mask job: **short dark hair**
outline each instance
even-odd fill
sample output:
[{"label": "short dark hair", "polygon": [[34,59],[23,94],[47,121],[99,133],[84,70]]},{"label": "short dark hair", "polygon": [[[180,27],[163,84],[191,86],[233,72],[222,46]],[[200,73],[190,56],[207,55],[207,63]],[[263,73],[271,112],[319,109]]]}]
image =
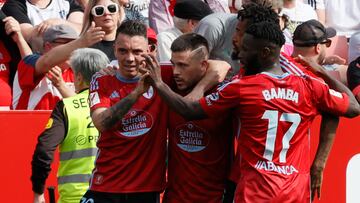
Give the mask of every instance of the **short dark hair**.
[{"label": "short dark hair", "polygon": [[189,50],[191,51],[196,49],[202,46],[206,48],[207,53],[209,52],[209,48],[207,40],[202,36],[198,34],[194,33],[188,33],[180,36],[176,39],[173,42],[171,46],[171,51],[174,52],[180,52]]},{"label": "short dark hair", "polygon": [[146,40],[147,38],[147,29],[146,25],[139,21],[135,20],[128,20],[123,22],[122,22],[120,26],[118,27],[116,33],[117,31],[116,35],[117,37],[119,33],[127,35],[131,37],[136,36],[143,36]]},{"label": "short dark hair", "polygon": [[268,41],[277,45],[281,48],[283,46],[285,42],[285,38],[282,31],[281,30],[279,24],[277,24],[273,22],[263,21],[265,22],[261,22],[250,25],[246,30],[245,33],[249,34],[253,36],[257,39],[260,39]]},{"label": "short dark hair", "polygon": [[250,25],[254,23],[257,23],[265,21],[273,22],[279,24],[279,19],[278,15],[272,8],[270,4],[266,3],[261,4],[253,3],[248,3],[250,4],[243,5],[243,9],[239,10],[238,13],[238,18],[240,21],[247,20],[247,24]]}]

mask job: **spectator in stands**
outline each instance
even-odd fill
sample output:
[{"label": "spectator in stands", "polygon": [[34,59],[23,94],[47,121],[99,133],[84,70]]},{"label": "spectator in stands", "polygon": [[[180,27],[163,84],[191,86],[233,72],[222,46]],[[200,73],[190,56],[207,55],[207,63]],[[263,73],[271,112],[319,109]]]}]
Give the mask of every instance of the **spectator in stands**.
[{"label": "spectator in stands", "polygon": [[229,5],[229,1],[227,0],[203,0],[204,2],[208,4],[212,11],[216,13],[218,12],[225,13],[230,13]]},{"label": "spectator in stands", "polygon": [[161,0],[151,0],[149,6],[149,26],[157,33],[159,33],[172,28],[174,25],[172,16],[169,10],[170,2],[171,1]]},{"label": "spectator in stands", "polygon": [[[76,49],[90,46],[97,42],[101,41],[105,34],[99,27],[95,27],[93,22],[91,28],[79,38],[75,30],[66,25],[59,25],[53,26],[46,30],[43,36],[45,55],[33,54],[25,56],[19,63],[17,73],[15,77],[13,88],[13,102],[12,104],[14,109],[45,110],[53,109],[57,101],[63,97],[71,96],[75,94],[73,88],[74,75],[67,61],[72,51],[76,50]],[[61,83],[56,88],[45,75],[47,72],[55,66],[61,68],[63,78],[66,83]],[[28,46],[24,45],[18,44],[19,47]]]},{"label": "spectator in stands", "polygon": [[116,29],[125,18],[124,8],[120,4],[119,0],[89,0],[89,1],[84,13],[84,17],[83,26],[81,34],[85,34],[91,26],[91,23],[94,22],[97,27],[101,27],[105,34],[103,40],[93,45],[92,48],[98,49],[102,51],[107,55],[110,60],[115,60],[114,49],[114,45],[116,34]]},{"label": "spectator in stands", "polygon": [[349,43],[349,52],[348,61],[349,63],[355,60],[356,58],[360,56],[360,30],[359,28],[359,32],[354,33],[350,38]]},{"label": "spectator in stands", "polygon": [[284,4],[283,13],[287,15],[289,18],[289,23],[288,28],[291,33],[293,33],[298,25],[308,20],[314,19],[318,19],[317,15],[314,9],[310,6],[298,0],[284,0]]},{"label": "spectator in stands", "polygon": [[7,0],[4,5],[3,10],[8,16],[12,16],[20,23],[21,31],[27,42],[32,45],[33,51],[37,51],[41,50],[41,43],[42,34],[50,27],[54,25],[65,24],[73,28],[79,33],[81,29],[83,16],[83,11],[80,5],[74,0],[42,0],[38,1],[34,0]]},{"label": "spectator in stands", "polygon": [[[293,57],[300,55],[307,57],[313,58],[319,65],[330,65],[337,64],[341,65],[345,64],[345,60],[340,57],[335,55],[333,56],[326,56],[326,49],[331,46],[331,42],[332,42],[330,38],[336,36],[336,30],[330,27],[326,28],[317,20],[309,20],[298,26],[294,33],[293,40],[294,48]],[[325,66],[328,68],[334,69],[335,67],[331,68],[330,66]]]},{"label": "spectator in stands", "polygon": [[202,19],[194,30],[194,32],[201,35],[207,39],[209,46],[210,55],[210,59],[214,59],[223,60],[231,64],[234,73],[239,70],[239,63],[237,59],[233,60],[231,56],[232,50],[232,37],[234,34],[236,29],[236,25],[238,21],[236,14],[220,13],[215,13],[210,15],[209,15]]},{"label": "spectator in stands", "polygon": [[70,64],[75,76],[74,80],[76,95],[59,101],[53,111],[45,129],[39,137],[32,160],[32,173],[31,178],[34,195],[34,203],[40,203],[44,202],[44,190],[45,182],[51,170],[50,166],[53,159],[55,150],[59,145],[60,159],[60,163],[58,171],[58,180],[59,202],[75,203],[79,203],[82,196],[88,188],[90,176],[94,166],[95,156],[97,152],[96,144],[99,134],[91,120],[88,102],[89,87],[92,75],[94,74],[109,63],[107,56],[102,52],[98,50],[89,48],[83,48],[73,52],[70,58]]},{"label": "spectator in stands", "polygon": [[[216,59],[223,60],[231,64],[232,68],[232,75],[237,74],[239,70],[240,65],[235,52],[232,56],[233,50],[233,36],[239,36],[237,32],[244,32],[244,30],[240,30],[236,28],[239,21],[241,17],[238,11],[238,17],[234,14],[220,13],[216,13],[206,16],[203,20],[202,19],[194,30],[194,32],[199,34],[205,37],[209,44],[210,55],[210,59]],[[249,1],[243,2],[243,6],[247,8],[240,12],[247,10],[248,15],[244,18],[252,18],[253,13],[259,13],[259,22],[263,19],[268,17],[261,14],[261,12],[252,12],[256,10],[260,6],[249,6],[250,4],[255,5],[259,5],[263,7],[267,7],[271,7],[278,12],[282,9],[282,4],[279,0],[275,0],[270,2],[267,0],[251,0]],[[260,8],[262,12],[265,8]]]},{"label": "spectator in stands", "polygon": [[315,20],[310,20],[303,23],[297,27],[294,33],[293,40],[294,48],[293,57],[297,57],[299,55],[306,57],[313,58],[318,64],[322,65],[325,63],[326,55],[326,48],[331,46],[331,38],[336,36],[336,31],[332,28],[325,28],[319,21]]},{"label": "spectator in stands", "polygon": [[[10,82],[10,64],[12,57],[2,40],[0,42],[0,90],[1,88],[0,95],[0,109],[6,110],[10,109],[12,98]],[[19,24],[13,17],[6,17],[1,24],[2,29],[5,29],[2,31],[8,35],[12,34],[11,35],[11,36],[14,41],[20,40],[19,35],[21,37]]]},{"label": "spectator in stands", "polygon": [[[8,85],[12,86],[13,81],[17,68],[18,62],[20,61],[21,57],[18,48],[16,44],[13,40],[11,35],[7,34],[5,28],[5,22],[2,21],[4,20],[0,20],[0,44],[1,49],[0,53],[5,57],[1,60],[4,65],[0,74],[4,81],[5,81],[9,84]],[[2,19],[6,18],[6,15],[2,12],[4,11],[0,10],[0,14],[1,18]],[[6,71],[3,70],[6,65]]]},{"label": "spectator in stands", "polygon": [[210,7],[205,3],[200,0],[183,0],[179,1],[175,4],[174,11],[174,27],[158,34],[157,38],[158,40],[158,57],[160,62],[169,62],[171,57],[171,52],[170,47],[173,41],[179,36],[184,33],[192,32],[195,27],[201,19],[208,15],[212,13]]},{"label": "spectator in stands", "polygon": [[332,27],[337,30],[338,35],[343,36],[349,37],[356,32],[360,31],[360,11],[359,13],[360,7],[360,0],[345,0],[347,1],[339,0],[307,0],[315,8],[321,22],[328,26]]},{"label": "spectator in stands", "polygon": [[147,25],[149,25],[149,9],[148,11],[150,0],[120,0],[120,2],[124,2],[123,4],[125,8],[125,13],[132,13],[137,14],[134,16],[138,16],[137,19],[140,20]]},{"label": "spectator in stands", "polygon": [[[147,21],[146,19],[139,10],[135,9],[133,9],[127,8],[129,9],[125,9],[125,20],[137,20],[143,23],[146,23]],[[130,0],[119,0],[121,7],[126,8],[124,7],[129,6]],[[131,5],[130,6],[131,8]]]},{"label": "spectator in stands", "polygon": [[360,103],[360,54],[357,58],[350,63],[347,70],[347,74],[348,86],[349,88],[353,93],[359,103]]}]

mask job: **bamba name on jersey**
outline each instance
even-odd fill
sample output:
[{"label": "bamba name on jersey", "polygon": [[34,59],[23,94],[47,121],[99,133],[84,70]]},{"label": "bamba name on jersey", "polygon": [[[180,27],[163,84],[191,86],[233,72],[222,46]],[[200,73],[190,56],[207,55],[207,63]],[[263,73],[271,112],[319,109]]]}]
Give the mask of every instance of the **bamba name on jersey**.
[{"label": "bamba name on jersey", "polygon": [[295,91],[291,89],[281,88],[272,88],[269,90],[263,90],[262,93],[266,101],[269,101],[273,99],[282,99],[292,101],[296,103],[298,103],[299,96],[298,92]]}]

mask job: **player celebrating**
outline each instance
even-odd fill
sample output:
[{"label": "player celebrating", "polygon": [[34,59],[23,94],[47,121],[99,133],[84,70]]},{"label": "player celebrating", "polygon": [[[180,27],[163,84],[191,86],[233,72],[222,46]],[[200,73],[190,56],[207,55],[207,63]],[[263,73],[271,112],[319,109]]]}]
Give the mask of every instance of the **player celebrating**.
[{"label": "player celebrating", "polygon": [[232,112],[241,119],[241,131],[238,149],[242,156],[240,171],[241,176],[237,186],[235,197],[235,202],[310,202],[310,186],[309,182],[310,158],[308,136],[309,128],[313,119],[320,111],[348,117],[356,117],[360,112],[360,107],[350,90],[327,74],[322,72],[325,81],[334,85],[339,92],[331,89],[325,84],[309,76],[297,76],[284,73],[280,67],[279,61],[280,49],[284,42],[284,37],[278,25],[272,22],[261,22],[248,27],[244,36],[240,54],[240,59],[244,66],[245,74],[241,80],[235,80],[225,85],[217,92],[203,98],[198,102],[192,102],[184,99],[170,90],[161,80],[158,67],[151,58],[147,57],[148,69],[153,84],[165,101],[180,114],[190,119],[196,119],[209,117],[218,117],[227,112]]},{"label": "player celebrating", "polygon": [[[229,174],[232,154],[232,120],[229,113],[217,118],[211,118],[198,121],[187,121],[181,116],[174,111],[170,111],[169,116],[169,136],[168,181],[164,197],[164,202],[171,203],[181,202],[186,203],[199,202],[216,203],[221,202],[224,194],[226,180]],[[175,91],[184,96],[189,93],[202,78],[204,78],[209,65],[208,59],[209,53],[208,44],[205,38],[198,34],[190,33],[179,37],[172,43],[171,48],[172,53],[171,58],[174,68],[173,72],[176,85]],[[217,90],[214,84],[212,93]]]}]

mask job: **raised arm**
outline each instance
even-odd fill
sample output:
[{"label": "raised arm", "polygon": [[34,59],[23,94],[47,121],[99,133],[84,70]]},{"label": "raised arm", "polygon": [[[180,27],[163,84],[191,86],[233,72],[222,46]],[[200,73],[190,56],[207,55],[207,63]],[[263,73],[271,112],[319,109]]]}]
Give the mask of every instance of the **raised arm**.
[{"label": "raised arm", "polygon": [[101,27],[95,27],[95,23],[93,21],[91,27],[84,35],[83,35],[79,38],[66,44],[58,46],[52,49],[37,60],[35,68],[35,76],[38,75],[48,72],[51,68],[63,62],[69,58],[71,53],[75,50],[79,48],[88,47],[102,40],[105,34],[105,32],[101,30]]},{"label": "raised arm", "polygon": [[25,58],[24,57],[32,54],[33,53],[30,47],[26,41],[23,35],[22,35],[20,26],[17,20],[10,16],[11,17],[6,17],[3,21],[5,24],[5,30],[7,34],[11,36],[14,41],[17,45],[20,52],[21,58]]},{"label": "raised arm", "polygon": [[49,70],[49,71],[46,75],[47,77],[57,89],[60,93],[63,98],[67,98],[73,96],[77,95],[76,94],[74,90],[68,87],[63,79],[62,74],[62,69],[57,66],[56,66]]},{"label": "raised arm", "polygon": [[346,113],[343,116],[351,118],[359,115],[360,113],[360,108],[359,104],[350,89],[347,88],[344,84],[337,80],[328,73],[323,67],[318,64],[313,60],[312,59],[299,56],[300,59],[309,66],[311,71],[312,71],[320,77],[324,79],[324,80],[329,86],[331,88],[337,91],[342,92],[348,95],[349,97],[349,106]]},{"label": "raised arm", "polygon": [[201,107],[199,101],[192,101],[181,96],[172,91],[161,79],[161,72],[160,67],[154,56],[150,55],[143,55],[145,58],[147,64],[147,68],[145,72],[147,71],[149,75],[151,84],[157,89],[159,94],[162,98],[172,109],[185,118],[189,120],[192,120],[206,118],[207,116]]}]

